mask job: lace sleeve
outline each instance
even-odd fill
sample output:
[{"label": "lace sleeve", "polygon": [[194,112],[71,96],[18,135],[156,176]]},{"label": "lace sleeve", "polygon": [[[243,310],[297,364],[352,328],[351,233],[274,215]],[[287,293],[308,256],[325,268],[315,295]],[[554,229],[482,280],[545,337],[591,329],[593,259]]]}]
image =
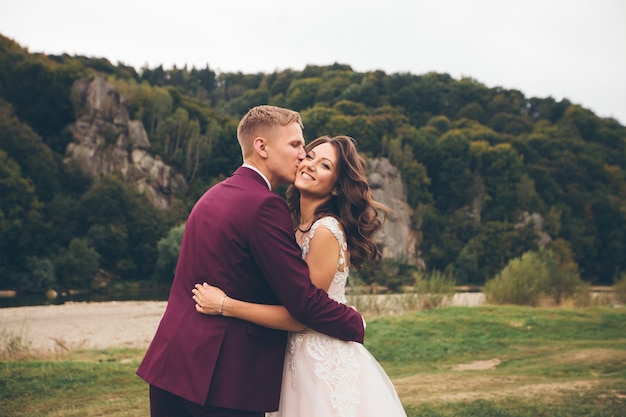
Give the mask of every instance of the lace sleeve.
[{"label": "lace sleeve", "polygon": [[306,237],[302,247],[302,257],[305,258],[309,250],[310,241],[313,237],[318,227],[322,226],[328,229],[335,237],[339,243],[340,249],[339,263],[338,267],[345,265],[345,253],[347,249],[347,245],[345,241],[344,234],[337,219],[330,216],[319,218],[314,224],[313,224],[309,233]]}]

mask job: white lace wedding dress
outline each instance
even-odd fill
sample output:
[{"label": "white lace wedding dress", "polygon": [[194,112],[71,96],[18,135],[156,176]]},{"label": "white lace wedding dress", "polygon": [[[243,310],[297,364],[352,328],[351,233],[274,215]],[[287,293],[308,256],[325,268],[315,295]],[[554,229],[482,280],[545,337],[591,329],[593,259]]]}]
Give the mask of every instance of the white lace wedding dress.
[{"label": "white lace wedding dress", "polygon": [[[346,342],[308,329],[300,333],[290,332],[285,360],[279,411],[265,414],[269,417],[407,417],[393,385],[381,366],[363,345],[355,342]],[[341,248],[339,263],[328,293],[331,298],[341,303],[346,303],[345,288],[348,276],[348,269],[345,257],[346,243],[338,222],[334,217],[325,217],[316,221],[302,244],[303,258],[308,253],[310,241],[318,227],[328,228],[338,240]]]}]

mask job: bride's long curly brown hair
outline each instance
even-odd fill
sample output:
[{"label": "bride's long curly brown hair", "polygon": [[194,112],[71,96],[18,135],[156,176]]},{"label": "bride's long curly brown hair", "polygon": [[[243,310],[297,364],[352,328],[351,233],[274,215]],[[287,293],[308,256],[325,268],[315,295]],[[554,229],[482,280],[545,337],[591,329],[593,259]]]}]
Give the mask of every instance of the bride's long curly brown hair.
[{"label": "bride's long curly brown hair", "polygon": [[[332,195],[328,201],[316,209],[314,221],[324,216],[330,215],[336,218],[343,227],[350,256],[350,263],[355,269],[360,269],[367,260],[378,261],[382,255],[373,238],[375,234],[382,226],[384,218],[389,211],[388,207],[374,200],[366,175],[366,163],[358,153],[354,140],[347,136],[323,136],[314,140],[305,146],[306,153],[322,143],[330,143],[335,149],[338,157],[337,166],[337,185],[338,195]],[[293,184],[285,191],[295,230],[300,221],[300,191]]]}]

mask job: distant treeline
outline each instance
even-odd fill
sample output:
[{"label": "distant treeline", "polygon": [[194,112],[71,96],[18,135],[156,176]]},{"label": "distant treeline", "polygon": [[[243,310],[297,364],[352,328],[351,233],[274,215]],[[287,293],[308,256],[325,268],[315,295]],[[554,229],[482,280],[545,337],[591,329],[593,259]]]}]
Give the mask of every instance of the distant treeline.
[{"label": "distant treeline", "polygon": [[[364,157],[388,157],[400,170],[407,185],[408,202],[414,210],[413,227],[419,235],[419,251],[429,272],[442,272],[454,277],[457,284],[484,284],[513,259],[539,248],[539,232],[533,219],[543,219],[542,229],[550,238],[549,248],[589,283],[610,284],[619,279],[626,266],[626,128],[611,118],[600,118],[581,105],[551,98],[525,97],[521,91],[486,86],[470,78],[456,79],[441,73],[421,74],[353,71],[349,65],[308,66],[301,71],[287,70],[267,74],[219,73],[206,68],[134,68],[96,58],[34,54],[0,34],[0,288],[31,289],[88,287],[98,270],[125,280],[171,280],[181,226],[194,202],[210,185],[231,174],[242,161],[235,133],[238,120],[252,106],[268,103],[301,111],[307,141],[324,134],[353,136]],[[115,175],[95,181],[62,160],[71,136],[67,128],[77,117],[71,86],[76,80],[90,77],[96,72],[104,75],[129,101],[130,118],[143,121],[154,153],[183,173],[190,186],[186,195],[179,196],[170,210],[159,210]],[[366,282],[384,281],[385,264],[375,271],[363,272]],[[393,273],[412,270],[401,259],[393,261]]]}]

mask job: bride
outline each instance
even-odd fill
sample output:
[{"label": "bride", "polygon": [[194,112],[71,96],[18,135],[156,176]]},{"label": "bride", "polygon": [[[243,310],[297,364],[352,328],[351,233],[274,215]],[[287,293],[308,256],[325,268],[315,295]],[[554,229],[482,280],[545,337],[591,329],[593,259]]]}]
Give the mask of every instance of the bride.
[{"label": "bride", "polygon": [[[393,385],[381,366],[362,344],[342,341],[306,328],[289,315],[285,307],[250,303],[230,298],[220,289],[204,283],[196,285],[193,291],[197,312],[212,315],[219,314],[256,323],[263,326],[290,331],[284,365],[279,411],[265,414],[269,417],[379,417],[407,417]],[[374,200],[365,175],[365,163],[359,155],[352,139],[346,136],[322,136],[306,146],[306,157],[299,166],[294,185],[287,190],[287,198],[295,227],[295,237],[302,249],[302,255],[309,267],[311,280],[318,287],[327,291],[330,297],[340,303],[346,303],[345,289],[350,267],[359,268],[368,260],[380,258],[380,253],[372,238],[382,225],[378,215],[379,211],[387,212],[387,208]]]}]

